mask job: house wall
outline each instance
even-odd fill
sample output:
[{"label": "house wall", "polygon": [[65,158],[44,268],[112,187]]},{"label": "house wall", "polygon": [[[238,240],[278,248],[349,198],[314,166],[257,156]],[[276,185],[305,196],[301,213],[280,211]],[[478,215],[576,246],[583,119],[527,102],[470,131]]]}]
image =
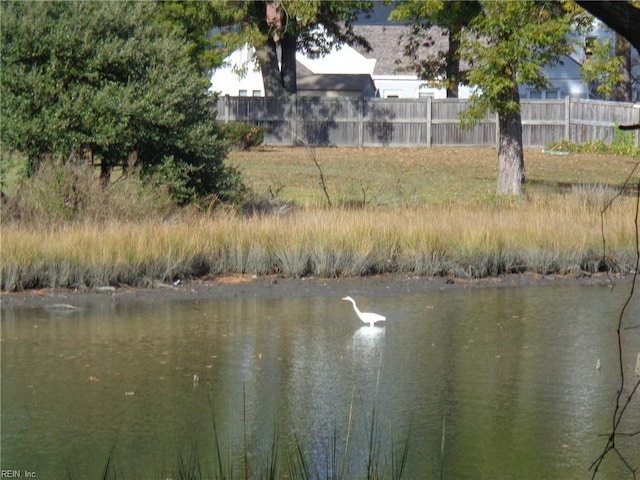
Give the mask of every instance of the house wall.
[{"label": "house wall", "polygon": [[569,96],[575,98],[589,98],[588,86],[582,81],[581,70],[581,65],[570,57],[564,57],[561,63],[551,67],[547,66],[542,69],[549,82],[549,87],[545,89],[537,89],[528,85],[521,85],[519,88],[521,99],[544,100],[562,99]]},{"label": "house wall", "polygon": [[[221,95],[240,96],[264,96],[264,85],[262,75],[260,70],[252,60],[253,50],[245,47],[234,52],[225,59],[225,65],[213,71],[211,77],[211,84],[209,90],[212,92],[217,92]],[[240,71],[244,71],[244,75],[239,74]]]},{"label": "house wall", "polygon": [[[339,91],[331,90],[325,90],[321,91],[313,90],[307,90],[298,88],[297,95],[307,97],[330,98],[343,98],[363,97],[363,93],[364,92],[358,91],[353,91],[343,90]],[[364,95],[365,96],[374,96],[372,95]]]},{"label": "house wall", "polygon": [[[377,96],[381,98],[403,98],[414,99],[430,97],[436,99],[442,99],[446,98],[446,89],[431,86],[424,80],[419,79],[416,75],[372,75],[377,91]],[[469,87],[462,85],[459,87],[458,98],[468,99],[472,90]]]}]

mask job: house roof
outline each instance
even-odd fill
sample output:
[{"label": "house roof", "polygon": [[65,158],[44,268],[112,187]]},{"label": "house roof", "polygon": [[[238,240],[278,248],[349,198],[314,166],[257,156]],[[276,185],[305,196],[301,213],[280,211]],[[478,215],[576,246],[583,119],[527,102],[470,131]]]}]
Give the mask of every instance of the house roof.
[{"label": "house roof", "polygon": [[300,71],[298,71],[297,82],[297,86],[298,90],[316,91],[327,91],[360,92],[375,89],[373,82],[369,74],[354,74],[350,75],[342,74],[322,74],[300,75]]},{"label": "house roof", "polygon": [[[357,25],[353,27],[355,33],[367,39],[372,49],[369,53],[363,48],[358,46],[353,47],[366,58],[377,60],[373,73],[375,75],[391,75],[400,73],[416,75],[416,71],[409,66],[402,47],[402,36],[410,27],[400,24],[386,24],[384,25]],[[431,47],[420,47],[419,52],[420,58],[437,55],[438,51],[446,51],[448,47],[448,38],[441,28],[433,26],[428,30],[434,43]]]}]

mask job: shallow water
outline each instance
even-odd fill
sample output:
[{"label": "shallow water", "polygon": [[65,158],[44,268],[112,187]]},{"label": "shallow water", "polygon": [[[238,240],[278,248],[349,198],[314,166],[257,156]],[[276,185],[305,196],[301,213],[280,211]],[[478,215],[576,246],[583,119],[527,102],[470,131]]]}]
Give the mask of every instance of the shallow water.
[{"label": "shallow water", "polygon": [[[35,472],[39,478],[100,478],[111,455],[113,468],[124,478],[164,478],[175,474],[180,456],[188,463],[195,455],[205,478],[217,476],[216,435],[225,473],[244,478],[246,466],[255,479],[268,467],[275,437],[281,473],[295,456],[297,441],[312,474],[325,477],[343,469],[351,479],[366,476],[370,445],[378,452],[373,465],[387,477],[408,444],[405,478],[534,479],[590,478],[589,467],[602,450],[610,423],[619,374],[615,328],[629,285],[611,289],[601,286],[541,287],[462,290],[372,298],[354,295],[361,308],[388,316],[383,328],[363,326],[348,303],[334,297],[264,299],[247,298],[170,302],[153,305],[113,305],[80,310],[26,309],[2,312],[2,469]],[[630,384],[640,344],[640,328],[625,331],[624,360]],[[637,467],[640,460],[638,439],[619,442],[620,451]],[[602,469],[608,475],[627,475],[625,467],[611,456]],[[625,317],[629,325],[640,320],[640,302],[636,296]],[[629,428],[639,429],[640,407],[629,409]]]}]

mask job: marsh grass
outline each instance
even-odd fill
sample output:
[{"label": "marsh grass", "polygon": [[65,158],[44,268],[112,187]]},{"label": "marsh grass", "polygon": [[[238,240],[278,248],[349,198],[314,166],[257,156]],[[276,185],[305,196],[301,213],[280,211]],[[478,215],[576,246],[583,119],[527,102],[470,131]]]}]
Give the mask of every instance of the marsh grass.
[{"label": "marsh grass", "polygon": [[[170,210],[164,192],[142,184],[135,175],[123,176],[106,191],[96,187],[89,169],[69,166],[40,171],[31,188],[20,190],[2,210],[1,289],[8,290],[47,287],[89,288],[107,285],[153,286],[157,283],[229,273],[263,275],[340,277],[392,273],[473,278],[525,272],[557,274],[605,271],[626,272],[633,268],[633,195],[620,195],[601,218],[600,212],[620,190],[637,160],[629,157],[572,155],[561,158],[528,151],[528,184],[522,198],[495,198],[492,172],[495,152],[489,149],[318,149],[316,157],[337,205],[327,209],[314,164],[308,160],[304,149],[266,149],[254,152],[236,152],[232,159],[245,173],[254,192],[269,191],[270,199],[253,203],[278,207],[231,210],[216,208]],[[54,185],[55,196],[49,205],[43,196],[48,183]],[[606,252],[602,245],[603,231],[606,236]]]},{"label": "marsh grass", "polygon": [[219,212],[212,216],[196,213],[163,221],[124,222],[120,221],[73,223],[46,227],[11,223],[2,228],[2,290],[13,290],[43,287],[89,288],[105,285],[152,286],[154,282],[228,273],[243,273],[257,275],[278,274],[291,277],[314,276],[333,277],[396,273],[476,278],[510,273],[533,272],[545,274],[607,271],[624,272],[632,267],[634,229],[631,199],[621,198],[605,215],[607,251],[603,259],[599,205],[603,202],[600,191],[585,200],[585,191],[577,190],[554,200],[543,196],[504,208],[451,206],[439,206],[402,209],[367,208],[363,209],[297,209],[286,216],[274,217],[257,216],[247,217],[231,212]]}]

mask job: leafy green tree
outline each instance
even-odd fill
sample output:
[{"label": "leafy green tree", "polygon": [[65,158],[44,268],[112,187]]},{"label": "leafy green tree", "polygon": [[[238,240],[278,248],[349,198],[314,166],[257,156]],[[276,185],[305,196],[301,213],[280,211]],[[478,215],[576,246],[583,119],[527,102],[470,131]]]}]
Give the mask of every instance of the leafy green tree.
[{"label": "leafy green tree", "polygon": [[629,42],[618,34],[614,34],[610,39],[594,39],[589,42],[587,59],[582,66],[582,79],[593,86],[591,94],[601,98],[619,101],[632,101],[632,82],[633,84],[631,49]]},{"label": "leafy green tree", "polygon": [[541,89],[546,87],[548,82],[541,67],[558,62],[560,56],[570,53],[573,48],[568,35],[575,25],[575,16],[573,11],[564,8],[562,4],[552,1],[532,1],[522,2],[481,0],[482,13],[473,20],[463,41],[461,58],[471,65],[468,76],[469,84],[476,87],[470,99],[470,106],[463,116],[466,122],[471,123],[482,118],[489,112],[497,112],[499,133],[497,194],[519,195],[525,179],[525,169],[522,142],[522,128],[518,84],[527,84]]},{"label": "leafy green tree", "polygon": [[[460,69],[460,47],[463,29],[469,25],[472,19],[482,12],[479,2],[474,1],[414,0],[400,0],[390,15],[390,20],[403,20],[412,22],[412,26],[404,40],[404,53],[413,69],[417,71],[421,78],[445,83],[448,98],[458,98],[458,85],[466,82],[466,72]],[[432,47],[435,42],[428,32],[432,26],[438,26],[443,28],[448,40],[448,47],[446,51],[439,51],[426,58],[421,55],[420,47]]]},{"label": "leafy green tree", "polygon": [[138,2],[4,2],[0,4],[1,38],[1,58],[0,69],[2,92],[1,104],[3,119],[0,139],[4,147],[22,152],[28,156],[33,172],[39,163],[48,159],[84,159],[100,165],[101,179],[107,185],[114,167],[137,164],[145,175],[170,181],[175,200],[181,204],[213,193],[227,199],[233,194],[238,179],[235,171],[225,166],[226,148],[211,113],[214,99],[206,95],[207,78],[194,62],[193,45],[176,28],[160,20],[158,4]]}]

